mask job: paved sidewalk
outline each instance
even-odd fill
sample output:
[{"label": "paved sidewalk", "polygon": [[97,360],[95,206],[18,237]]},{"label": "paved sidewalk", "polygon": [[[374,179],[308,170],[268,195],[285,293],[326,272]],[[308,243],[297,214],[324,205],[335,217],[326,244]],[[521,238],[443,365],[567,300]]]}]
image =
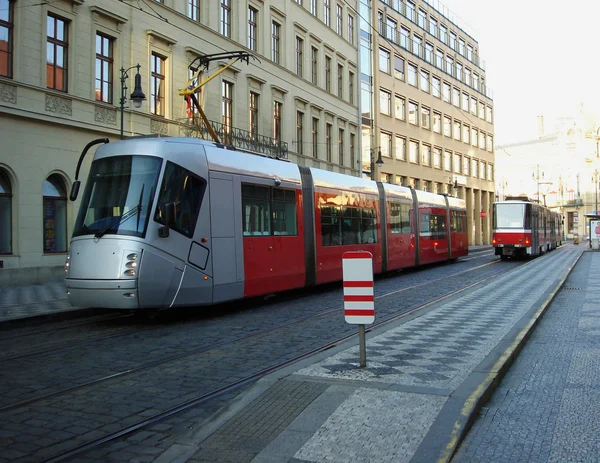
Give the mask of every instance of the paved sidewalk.
[{"label": "paved sidewalk", "polygon": [[[356,340],[262,379],[228,409],[222,411],[186,435],[179,437],[174,445],[155,460],[160,463],[175,462],[341,462],[448,462],[479,411],[510,366],[543,313],[549,306],[583,252],[584,247],[567,245],[495,279],[431,306],[424,315],[400,322],[384,331],[375,330],[367,335],[367,369],[358,367],[359,352]],[[600,253],[590,253],[593,259],[600,265]]]}]

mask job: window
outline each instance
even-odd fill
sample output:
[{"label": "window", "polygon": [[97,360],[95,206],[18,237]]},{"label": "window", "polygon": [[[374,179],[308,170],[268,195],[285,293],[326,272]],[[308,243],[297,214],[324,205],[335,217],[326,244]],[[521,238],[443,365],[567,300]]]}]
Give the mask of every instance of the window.
[{"label": "window", "polygon": [[430,109],[423,106],[421,106],[421,126],[426,129],[430,129]]},{"label": "window", "polygon": [[325,88],[327,92],[331,92],[331,58],[326,56],[325,61]]},{"label": "window", "polygon": [[248,48],[253,51],[257,51],[257,31],[258,11],[252,7],[248,7]]},{"label": "window", "polygon": [[485,179],[486,173],[486,167],[484,162],[480,160],[479,163],[479,175],[481,179]]},{"label": "window", "polygon": [[446,44],[447,42],[447,26],[443,24],[441,24],[440,27],[440,33],[439,37],[440,41],[441,41]]},{"label": "window", "polygon": [[352,15],[348,15],[347,23],[348,29],[348,41],[352,46],[354,43],[354,18]]},{"label": "window", "polygon": [[191,19],[195,21],[199,21],[199,0],[188,0],[187,3],[188,6],[187,11],[187,16]]},{"label": "window", "polygon": [[433,111],[433,131],[437,133],[441,133],[441,113]]},{"label": "window", "polygon": [[486,148],[486,134],[483,132],[482,131],[479,135],[479,148],[485,150]]},{"label": "window", "polygon": [[280,64],[280,35],[281,25],[274,21],[272,23],[272,32],[271,43],[272,59],[275,63]]},{"label": "window", "polygon": [[391,133],[381,132],[380,135],[380,144],[381,152],[382,156],[390,158],[391,157],[392,147],[392,135]]},{"label": "window", "polygon": [[331,12],[330,0],[324,0],[324,21],[326,25],[326,26],[330,27],[331,25],[331,20],[330,16]]},{"label": "window", "polygon": [[435,54],[435,66],[439,69],[443,70],[444,54],[442,50],[440,49],[436,49]]},{"label": "window", "polygon": [[350,72],[349,71],[348,84],[349,98],[349,102],[350,104],[354,104],[354,91],[355,93],[354,86],[354,73]]},{"label": "window", "polygon": [[458,51],[460,55],[465,56],[465,43],[464,39],[460,38],[458,43],[459,45]]},{"label": "window", "polygon": [[422,165],[426,166],[430,166],[431,164],[431,147],[428,145],[424,144],[423,143],[421,152],[422,156]]},{"label": "window", "polygon": [[383,114],[387,115],[391,115],[391,95],[388,91],[382,90],[380,90],[380,112]]},{"label": "window", "polygon": [[414,140],[410,140],[409,145],[409,161],[412,163],[418,163],[419,157],[419,142]]},{"label": "window", "polygon": [[338,64],[338,76],[337,74],[338,82],[338,97],[341,98],[343,97],[343,76],[344,70],[343,65]]},{"label": "window", "polygon": [[151,113],[160,116],[165,116],[165,59],[157,54],[152,53],[151,60],[151,83],[150,81],[151,93],[150,104]]},{"label": "window", "polygon": [[0,255],[5,254],[12,254],[12,189],[10,179],[4,170],[0,168]]},{"label": "window", "polygon": [[299,77],[303,77],[303,52],[304,42],[302,38],[296,37],[296,73]]},{"label": "window", "polygon": [[469,44],[467,46],[467,58],[469,61],[473,61],[473,46]]},{"label": "window", "polygon": [[67,92],[68,86],[68,35],[67,24],[65,20],[48,14],[47,21],[47,58],[46,72],[47,88]]},{"label": "window", "polygon": [[490,106],[486,106],[486,121],[492,123],[492,109]]},{"label": "window", "polygon": [[303,154],[303,123],[304,113],[297,111],[296,124],[296,136],[297,154]]},{"label": "window", "polygon": [[408,83],[413,86],[417,87],[417,66],[409,62],[408,67]]},{"label": "window", "polygon": [[332,125],[328,123],[326,123],[326,157],[328,162],[332,162]]},{"label": "window", "polygon": [[464,157],[463,160],[463,174],[467,176],[470,175],[470,159],[466,157]]},{"label": "window", "polygon": [[113,103],[112,86],[113,64],[113,43],[112,39],[102,34],[98,33],[96,35],[96,65],[95,88],[95,100],[109,103]]},{"label": "window", "polygon": [[471,130],[471,145],[474,146],[478,146],[478,132],[476,128],[472,127]]},{"label": "window", "polygon": [[355,159],[355,134],[351,132],[350,137],[350,148],[349,146],[350,152],[350,165],[352,169],[356,168]]},{"label": "window", "polygon": [[432,76],[432,88],[431,92],[434,97],[440,98],[441,96],[441,81],[440,77]]},{"label": "window", "polygon": [[310,0],[310,11],[313,16],[317,16],[317,4],[316,0]]},{"label": "window", "polygon": [[164,204],[171,203],[175,203],[175,210],[174,221],[169,228],[188,237],[193,237],[206,185],[206,181],[188,170],[178,165],[168,161],[166,166],[157,209],[154,220],[165,225],[160,209]]},{"label": "window", "polygon": [[443,84],[443,100],[448,103],[451,103],[451,87],[449,83],[445,82]]},{"label": "window", "polygon": [[345,150],[344,143],[344,129],[339,129],[338,132],[338,153],[339,165],[342,166],[344,165]]},{"label": "window", "polygon": [[67,203],[66,190],[62,178],[56,174],[52,174],[44,181],[43,196],[43,247],[44,253],[58,253],[67,251]]},{"label": "window", "polygon": [[394,77],[398,79],[403,80],[405,79],[405,63],[404,59],[396,55],[394,58]]},{"label": "window", "polygon": [[452,102],[456,107],[460,107],[460,91],[458,88],[454,87],[453,88],[453,95]]},{"label": "window", "polygon": [[469,111],[469,96],[468,94],[463,92],[462,95],[462,107],[461,109],[465,111]]},{"label": "window", "polygon": [[408,0],[406,2],[406,17],[410,20],[414,22],[416,18],[415,17],[415,5],[412,1]]},{"label": "window", "polygon": [[487,145],[487,151],[492,152],[493,150],[493,137],[490,133],[489,135],[488,133],[486,147]]},{"label": "window", "polygon": [[453,171],[456,173],[461,173],[461,155],[457,153],[456,152],[453,156]]},{"label": "window", "polygon": [[426,42],[425,49],[425,61],[431,64],[433,62],[434,48],[432,43]]},{"label": "window", "polygon": [[317,78],[318,74],[318,49],[314,47],[311,47],[311,81],[315,86],[318,82]]},{"label": "window", "polygon": [[478,171],[478,166],[479,164],[477,160],[476,159],[472,159],[471,162],[471,173],[473,177],[477,177],[479,176]]},{"label": "window", "polygon": [[407,204],[395,203],[391,202],[389,205],[390,211],[390,233],[394,234],[407,233],[411,233],[410,218],[410,211],[411,205]]},{"label": "window", "polygon": [[320,207],[322,246],[334,246],[360,244],[372,244],[377,243],[377,217],[375,209],[353,207],[347,206],[330,206],[326,205]]},{"label": "window", "polygon": [[446,73],[451,74],[449,75],[454,75],[454,71],[453,67],[454,65],[454,61],[452,57],[448,55],[446,55]]},{"label": "window", "polygon": [[493,180],[493,166],[490,164],[488,164],[487,167],[487,180]]},{"label": "window", "polygon": [[450,137],[452,136],[451,129],[451,118],[448,116],[444,116],[444,124],[443,131],[445,136]]},{"label": "window", "polygon": [[[13,26],[13,16],[14,0],[0,0],[0,76],[12,78],[13,72]],[[0,253],[2,253],[2,245],[0,241]]]},{"label": "window", "polygon": [[482,119],[486,118],[485,117],[485,106],[484,102],[480,101],[478,101],[478,117]]},{"label": "window", "polygon": [[451,151],[445,150],[444,153],[444,170],[449,171],[453,170],[452,169],[452,155]]},{"label": "window", "polygon": [[420,73],[421,78],[420,81],[420,89],[425,92],[429,93],[429,74],[426,70],[421,70]]},{"label": "window", "polygon": [[470,143],[470,128],[468,125],[464,124],[463,123],[462,132],[462,141],[468,144]]},{"label": "window", "polygon": [[379,51],[379,70],[386,73],[390,74],[390,52],[384,49],[380,48]]},{"label": "window", "polygon": [[471,96],[470,103],[470,110],[471,114],[476,115],[477,115],[477,99],[473,96]]},{"label": "window", "polygon": [[408,49],[409,40],[410,34],[410,30],[409,30],[402,26],[400,30],[400,44],[402,48]]},{"label": "window", "polygon": [[451,232],[466,232],[468,228],[467,225],[467,216],[465,211],[456,211],[452,210],[451,213]]},{"label": "window", "polygon": [[318,158],[318,137],[319,119],[317,118],[313,118],[312,121],[312,148],[313,156],[314,158]]},{"label": "window", "polygon": [[275,101],[273,107],[273,137],[275,141],[280,142],[282,133],[282,125],[281,127],[282,121],[281,116],[283,103]]},{"label": "window", "polygon": [[395,97],[395,116],[397,119],[404,120],[406,119],[406,113],[405,115],[406,110],[405,105],[406,107],[406,102],[404,98],[397,95]]},{"label": "window", "polygon": [[223,143],[228,144],[233,144],[231,139],[233,124],[233,110],[232,106],[233,102],[233,83],[228,82],[223,80],[221,85],[222,89],[222,105],[221,112],[224,138]]},{"label": "window", "polygon": [[413,34],[412,47],[412,52],[416,55],[420,57],[423,57],[422,48],[422,39],[419,35]]},{"label": "window", "polygon": [[341,5],[337,4],[336,6],[337,32],[338,35],[343,36],[343,8]]},{"label": "window", "polygon": [[435,37],[437,37],[437,21],[435,18],[431,17],[430,16],[429,25],[429,33]]},{"label": "window", "polygon": [[243,233],[245,237],[252,236],[297,235],[296,193],[294,190],[256,185],[242,184],[242,211]]},{"label": "window", "polygon": [[406,140],[404,137],[396,136],[395,139],[395,159],[398,160],[406,161]]},{"label": "window", "polygon": [[410,101],[409,102],[409,111],[408,122],[411,124],[418,125],[418,104],[414,102]]},{"label": "window", "polygon": [[388,40],[395,43],[397,41],[396,36],[397,38],[397,21],[388,16],[387,15],[386,28],[386,32],[385,30],[386,37]]},{"label": "window", "polygon": [[460,81],[462,81],[462,65],[460,62],[456,61],[456,75],[455,77]]},{"label": "window", "polygon": [[220,19],[220,32],[223,36],[231,38],[231,0],[221,0]]},{"label": "window", "polygon": [[426,25],[427,18],[427,14],[424,10],[420,9],[418,11],[418,24],[421,28],[425,29]]},{"label": "window", "polygon": [[453,135],[455,140],[461,140],[461,122],[455,119],[453,122]]},{"label": "window", "polygon": [[456,50],[456,36],[455,32],[451,31],[450,30],[449,37],[449,46],[454,50]]},{"label": "window", "polygon": [[254,92],[250,92],[249,118],[250,120],[250,136],[252,140],[256,140],[258,137],[259,111],[259,94]]}]

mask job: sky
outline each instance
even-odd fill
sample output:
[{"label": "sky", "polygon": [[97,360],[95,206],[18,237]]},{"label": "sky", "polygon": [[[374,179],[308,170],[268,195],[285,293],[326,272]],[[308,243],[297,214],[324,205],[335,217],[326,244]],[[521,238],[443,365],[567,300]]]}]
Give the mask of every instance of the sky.
[{"label": "sky", "polygon": [[551,2],[539,0],[506,0],[502,1],[478,0],[442,0],[442,4],[471,27],[478,42],[480,57],[485,61],[487,84],[493,91],[495,117],[494,122],[495,144],[499,145],[537,138],[537,116],[543,115],[546,128],[558,117],[573,115],[579,101],[592,110],[600,109],[600,4],[598,0],[570,0],[566,2]]}]

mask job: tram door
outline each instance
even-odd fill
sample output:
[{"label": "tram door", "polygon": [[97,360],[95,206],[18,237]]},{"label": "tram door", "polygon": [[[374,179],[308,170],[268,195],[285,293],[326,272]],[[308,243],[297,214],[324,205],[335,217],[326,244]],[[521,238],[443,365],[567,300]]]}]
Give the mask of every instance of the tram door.
[{"label": "tram door", "polygon": [[531,254],[536,256],[539,252],[540,232],[540,217],[538,208],[535,206],[527,203],[526,208],[526,215],[529,214],[531,215],[530,224],[531,222],[531,246],[532,250]]}]

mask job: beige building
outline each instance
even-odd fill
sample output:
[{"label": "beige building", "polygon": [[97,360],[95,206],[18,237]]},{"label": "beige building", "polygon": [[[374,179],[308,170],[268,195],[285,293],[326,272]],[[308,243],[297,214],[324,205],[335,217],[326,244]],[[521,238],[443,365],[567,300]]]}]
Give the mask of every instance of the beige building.
[{"label": "beige building", "polygon": [[589,235],[584,214],[592,214],[599,209],[599,195],[598,186],[600,167],[599,149],[600,133],[600,121],[592,114],[587,114],[581,104],[575,116],[559,118],[552,126],[545,126],[543,117],[538,117],[538,138],[504,145],[496,147],[497,173],[497,199],[502,200],[509,196],[524,195],[562,213],[565,227],[565,237],[571,239],[576,230],[581,239]]},{"label": "beige building", "polygon": [[[67,200],[80,152],[89,141],[103,137],[118,140],[123,122],[124,135],[186,136],[199,134],[190,123],[185,103],[178,90],[186,87],[191,65],[198,56],[239,51],[248,52],[258,59],[236,62],[203,87],[201,100],[208,119],[233,145],[311,166],[358,176],[359,131],[358,102],[358,33],[355,1],[225,0],[171,0],[136,2],[109,0],[55,0],[47,3],[0,0],[0,247],[0,267],[25,270],[30,275],[63,265],[78,204]],[[134,88],[138,66],[145,100],[139,109],[134,107],[129,96]],[[226,56],[210,61],[206,75],[212,75],[231,62]],[[79,178],[86,179],[92,156],[86,158]],[[126,85],[124,109],[120,110],[122,85]]]},{"label": "beige building", "polygon": [[[495,166],[494,161],[493,104],[490,91],[487,87],[484,64],[479,55],[478,43],[466,26],[458,23],[450,12],[437,1],[386,0],[373,3],[372,24],[377,26],[368,31],[373,34],[373,94],[371,99],[364,94],[368,88],[363,77],[362,116],[363,171],[370,172],[373,164],[378,180],[438,193],[446,193],[463,198],[467,203],[469,228],[472,232],[470,244],[491,244],[491,207],[494,197]],[[380,150],[384,164],[379,168],[371,162],[371,154],[376,159]],[[373,101],[372,111],[363,103]],[[361,55],[367,47],[361,43]],[[361,69],[363,76],[368,74]]]}]

